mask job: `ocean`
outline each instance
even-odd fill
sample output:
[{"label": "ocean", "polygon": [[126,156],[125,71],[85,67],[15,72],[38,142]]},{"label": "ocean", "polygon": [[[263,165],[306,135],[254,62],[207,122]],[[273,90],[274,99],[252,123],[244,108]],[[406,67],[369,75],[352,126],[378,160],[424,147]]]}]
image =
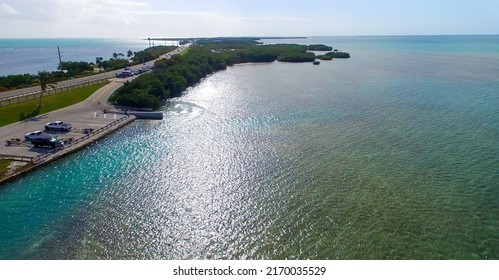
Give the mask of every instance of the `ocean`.
[{"label": "ocean", "polygon": [[318,37],[286,41],[306,44],[323,43],[351,54],[351,59],[324,61],[317,67],[311,64],[273,63],[236,65],[208,77],[162,108],[166,118],[161,121],[137,121],[82,150],[0,188],[0,259],[413,259],[499,259],[499,36],[397,36],[391,37]]},{"label": "ocean", "polygon": [[95,62],[96,57],[102,57],[106,60],[112,58],[113,53],[122,53],[126,55],[128,50],[137,51],[143,50],[149,46],[148,41],[139,38],[123,39],[69,38],[60,38],[42,39],[31,38],[27,39],[0,39],[0,76],[29,73],[30,74],[36,74],[40,71],[56,71],[59,64],[59,60],[57,47],[60,48],[62,61],[74,61]]}]

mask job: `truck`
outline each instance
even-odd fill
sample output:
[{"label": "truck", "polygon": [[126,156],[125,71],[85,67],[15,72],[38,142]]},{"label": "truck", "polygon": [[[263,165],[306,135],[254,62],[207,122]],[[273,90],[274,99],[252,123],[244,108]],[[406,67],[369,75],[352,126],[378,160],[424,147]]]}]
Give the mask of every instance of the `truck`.
[{"label": "truck", "polygon": [[71,124],[68,124],[61,121],[53,121],[55,122],[50,122],[45,124],[45,130],[50,131],[61,131],[66,132],[70,130],[72,128]]}]

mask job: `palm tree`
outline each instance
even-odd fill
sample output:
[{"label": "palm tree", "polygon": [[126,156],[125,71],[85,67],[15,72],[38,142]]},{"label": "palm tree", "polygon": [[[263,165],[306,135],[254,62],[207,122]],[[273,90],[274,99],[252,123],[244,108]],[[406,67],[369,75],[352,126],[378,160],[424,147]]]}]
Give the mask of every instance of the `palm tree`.
[{"label": "palm tree", "polygon": [[39,99],[38,110],[42,105],[42,98],[45,91],[51,79],[51,74],[47,71],[39,71],[38,74],[38,79],[39,79],[42,92],[41,91]]}]

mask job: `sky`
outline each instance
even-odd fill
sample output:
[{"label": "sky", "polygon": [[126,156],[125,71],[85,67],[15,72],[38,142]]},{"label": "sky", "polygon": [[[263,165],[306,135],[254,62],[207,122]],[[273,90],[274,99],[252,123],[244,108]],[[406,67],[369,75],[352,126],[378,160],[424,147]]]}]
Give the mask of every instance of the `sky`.
[{"label": "sky", "polygon": [[0,0],[0,38],[77,38],[81,37],[102,38],[195,37],[234,36],[316,36],[381,35],[446,35],[499,34],[499,0],[316,0],[312,1],[300,0],[123,0]]}]

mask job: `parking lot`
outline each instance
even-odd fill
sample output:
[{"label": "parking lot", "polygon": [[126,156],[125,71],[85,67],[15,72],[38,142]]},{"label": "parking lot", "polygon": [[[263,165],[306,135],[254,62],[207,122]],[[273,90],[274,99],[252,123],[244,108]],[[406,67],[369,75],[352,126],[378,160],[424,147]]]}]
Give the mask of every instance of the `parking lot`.
[{"label": "parking lot", "polygon": [[[68,142],[81,138],[91,132],[107,126],[124,116],[124,112],[115,109],[107,104],[106,100],[111,93],[123,84],[116,82],[112,82],[96,92],[89,98],[83,102],[69,107],[48,113],[20,122],[11,125],[5,126],[0,129],[0,154],[25,157],[35,157],[50,150],[48,147],[42,147],[36,148],[30,143],[25,140],[25,134],[30,132],[39,130],[56,137],[61,140]],[[54,131],[45,131],[44,129],[46,122],[61,121],[71,124],[72,128],[68,132]]]}]

